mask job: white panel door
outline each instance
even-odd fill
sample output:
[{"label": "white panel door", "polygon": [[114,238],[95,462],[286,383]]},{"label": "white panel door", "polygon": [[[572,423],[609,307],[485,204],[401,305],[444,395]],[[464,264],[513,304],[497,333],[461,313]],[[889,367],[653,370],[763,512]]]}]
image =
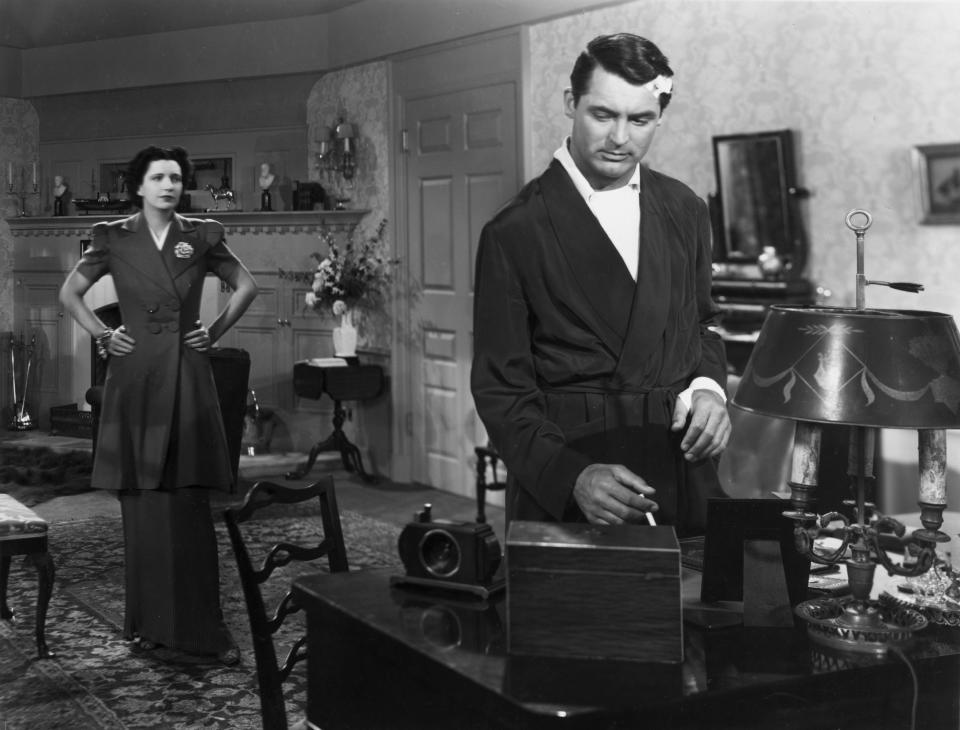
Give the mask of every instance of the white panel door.
[{"label": "white panel door", "polygon": [[474,495],[474,444],[486,439],[475,412],[469,386],[472,345],[473,280],[476,248],[482,226],[517,190],[517,91],[515,83],[498,83],[477,88],[410,99],[404,105],[404,125],[407,129],[406,206],[411,272],[421,284],[421,295],[413,318],[422,343],[414,366],[415,450],[413,479],[453,493]]}]

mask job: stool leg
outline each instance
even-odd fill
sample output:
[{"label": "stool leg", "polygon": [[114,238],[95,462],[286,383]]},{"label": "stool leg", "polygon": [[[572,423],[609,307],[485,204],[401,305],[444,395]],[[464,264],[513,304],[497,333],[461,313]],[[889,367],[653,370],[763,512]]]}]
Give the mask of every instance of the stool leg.
[{"label": "stool leg", "polygon": [[49,658],[55,656],[47,647],[45,635],[45,626],[48,607],[52,595],[55,570],[52,558],[48,552],[29,554],[29,559],[33,562],[38,572],[38,593],[35,623],[35,635],[39,658]]},{"label": "stool leg", "polygon": [[7,620],[11,620],[14,615],[7,603],[7,589],[11,560],[11,556],[4,555],[0,557],[0,619]]}]

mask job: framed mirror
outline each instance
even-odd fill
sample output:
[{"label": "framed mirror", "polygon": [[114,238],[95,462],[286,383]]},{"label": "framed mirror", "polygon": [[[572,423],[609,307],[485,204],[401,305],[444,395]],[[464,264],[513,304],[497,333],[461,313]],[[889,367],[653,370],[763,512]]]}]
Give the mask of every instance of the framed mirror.
[{"label": "framed mirror", "polygon": [[795,210],[794,199],[801,191],[796,187],[794,161],[793,136],[789,130],[712,137],[717,188],[717,196],[712,210],[715,230],[714,257],[715,262],[755,264],[767,247],[773,247],[785,266],[785,270],[798,276],[804,264],[805,251]]}]

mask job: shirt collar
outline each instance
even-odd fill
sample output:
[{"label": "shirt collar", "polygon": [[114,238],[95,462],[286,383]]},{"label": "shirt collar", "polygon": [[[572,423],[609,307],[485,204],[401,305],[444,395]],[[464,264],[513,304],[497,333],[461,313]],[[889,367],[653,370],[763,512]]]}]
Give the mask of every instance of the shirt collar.
[{"label": "shirt collar", "polygon": [[[593,195],[602,192],[612,192],[594,190],[574,161],[569,151],[569,144],[570,138],[568,135],[554,154],[554,158],[560,162],[570,177],[580,195],[588,202]],[[640,189],[640,179],[639,164],[634,169],[630,179],[625,187],[629,187],[638,193]]]}]

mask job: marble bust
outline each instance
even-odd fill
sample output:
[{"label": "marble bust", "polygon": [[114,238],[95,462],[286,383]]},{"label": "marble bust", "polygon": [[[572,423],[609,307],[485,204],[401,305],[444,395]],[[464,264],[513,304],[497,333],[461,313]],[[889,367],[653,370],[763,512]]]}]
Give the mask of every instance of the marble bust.
[{"label": "marble bust", "polygon": [[269,163],[261,163],[260,168],[259,185],[262,190],[266,191],[272,186],[275,180],[275,176],[271,171]]},{"label": "marble bust", "polygon": [[65,210],[64,205],[67,198],[68,187],[62,175],[56,175],[54,178],[53,193],[54,197],[53,204],[53,210],[54,216],[61,216],[65,215]]},{"label": "marble bust", "polygon": [[261,189],[261,203],[260,210],[265,212],[273,210],[272,205],[272,199],[270,189],[275,180],[275,176],[271,171],[269,163],[262,163],[260,166],[259,186]]}]

